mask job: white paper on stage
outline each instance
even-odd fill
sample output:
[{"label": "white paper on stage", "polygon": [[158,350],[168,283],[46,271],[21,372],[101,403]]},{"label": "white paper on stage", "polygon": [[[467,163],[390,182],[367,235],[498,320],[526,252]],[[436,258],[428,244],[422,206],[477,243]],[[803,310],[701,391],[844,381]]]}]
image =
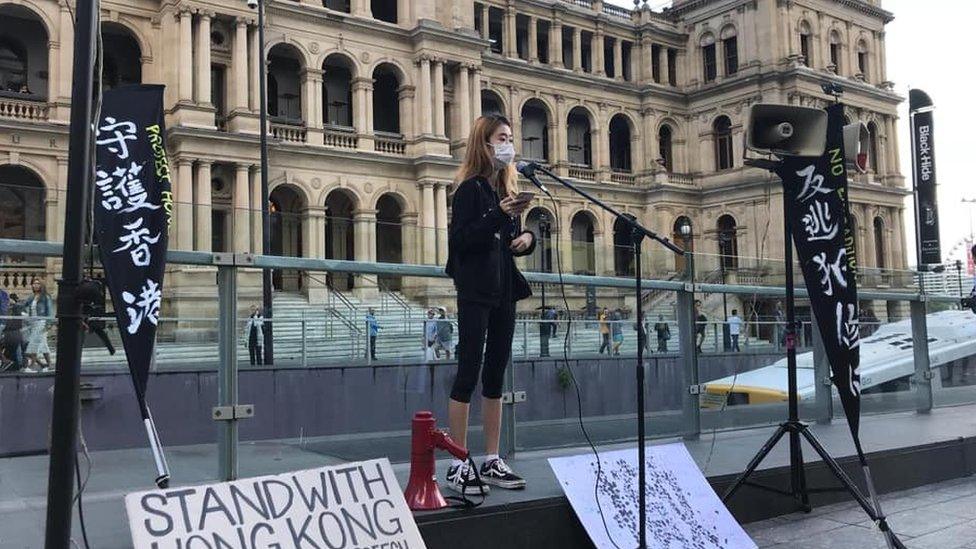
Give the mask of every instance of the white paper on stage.
[{"label": "white paper on stage", "polygon": [[[731,515],[706,480],[682,443],[647,447],[646,482],[647,521],[646,526],[648,547],[658,549],[752,549],[757,547]],[[602,471],[598,492],[607,528],[619,548],[629,548],[637,545],[638,497],[637,448],[599,453]],[[596,457],[590,452],[582,455],[550,458],[549,463],[573,508],[594,544],[601,549],[615,547],[608,538],[594,497],[597,475]]]}]

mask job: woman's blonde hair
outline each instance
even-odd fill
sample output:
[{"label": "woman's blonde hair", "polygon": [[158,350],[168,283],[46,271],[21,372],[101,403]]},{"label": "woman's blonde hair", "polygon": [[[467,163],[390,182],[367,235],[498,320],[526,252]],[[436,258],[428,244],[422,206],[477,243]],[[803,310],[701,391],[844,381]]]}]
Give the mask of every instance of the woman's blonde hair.
[{"label": "woman's blonde hair", "polygon": [[508,119],[502,115],[490,114],[478,118],[475,122],[469,136],[464,158],[455,179],[455,183],[459,183],[472,177],[479,176],[486,178],[498,189],[501,196],[507,195],[513,197],[518,194],[518,173],[513,164],[509,164],[503,170],[498,170],[495,163],[494,152],[490,142],[491,137],[501,125],[512,126]]}]

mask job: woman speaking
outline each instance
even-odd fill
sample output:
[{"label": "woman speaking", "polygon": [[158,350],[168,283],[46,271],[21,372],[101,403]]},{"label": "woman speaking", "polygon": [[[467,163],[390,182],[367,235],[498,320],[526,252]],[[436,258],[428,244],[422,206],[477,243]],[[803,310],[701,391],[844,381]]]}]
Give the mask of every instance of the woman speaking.
[{"label": "woman speaking", "polygon": [[480,371],[482,383],[484,435],[487,455],[480,471],[482,482],[478,482],[468,463],[455,459],[448,470],[446,481],[451,488],[466,495],[488,493],[486,483],[509,489],[525,488],[525,481],[511,470],[498,455],[501,417],[501,397],[504,371],[510,358],[515,318],[515,302],[532,295],[528,284],[515,265],[513,257],[531,254],[535,246],[535,238],[531,231],[522,231],[519,217],[532,199],[531,193],[517,193],[518,174],[512,163],[515,155],[511,125],[507,119],[499,115],[487,115],[477,119],[469,137],[465,157],[456,177],[457,186],[453,196],[446,271],[453,278],[456,289],[459,336],[457,355],[458,367],[449,402],[449,424],[451,436],[466,448],[470,402]]}]

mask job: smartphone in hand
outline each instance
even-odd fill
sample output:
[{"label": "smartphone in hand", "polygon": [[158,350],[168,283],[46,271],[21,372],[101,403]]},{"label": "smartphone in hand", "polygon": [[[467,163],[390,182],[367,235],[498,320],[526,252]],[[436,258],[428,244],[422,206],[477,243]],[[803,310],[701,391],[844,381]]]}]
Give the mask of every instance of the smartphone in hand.
[{"label": "smartphone in hand", "polygon": [[515,202],[520,203],[527,203],[532,201],[535,197],[535,193],[527,191],[523,191],[518,193],[514,198]]}]

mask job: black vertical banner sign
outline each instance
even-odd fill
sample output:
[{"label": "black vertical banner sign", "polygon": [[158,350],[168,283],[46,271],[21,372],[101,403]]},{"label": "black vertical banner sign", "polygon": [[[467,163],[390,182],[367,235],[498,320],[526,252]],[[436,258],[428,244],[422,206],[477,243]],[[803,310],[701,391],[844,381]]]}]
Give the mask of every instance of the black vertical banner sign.
[{"label": "black vertical banner sign", "polygon": [[917,245],[919,264],[941,264],[941,259],[938,213],[937,203],[932,102],[926,93],[917,89],[912,89],[909,93],[914,188],[915,192]]},{"label": "black vertical banner sign", "polygon": [[858,302],[856,284],[856,257],[849,223],[848,196],[843,137],[843,105],[837,104],[827,107],[828,121],[825,155],[819,157],[787,157],[781,164],[778,173],[784,183],[784,199],[787,203],[792,233],[812,307],[831,368],[831,378],[838,391],[856,446],[860,455],[859,428],[860,399]]},{"label": "black vertical banner sign", "polygon": [[164,143],[163,86],[139,85],[104,91],[100,118],[96,130],[96,163],[94,207],[95,231],[107,284],[115,309],[122,340],[143,419],[150,418],[145,397],[160,310],[163,278],[172,208],[170,172]]}]

